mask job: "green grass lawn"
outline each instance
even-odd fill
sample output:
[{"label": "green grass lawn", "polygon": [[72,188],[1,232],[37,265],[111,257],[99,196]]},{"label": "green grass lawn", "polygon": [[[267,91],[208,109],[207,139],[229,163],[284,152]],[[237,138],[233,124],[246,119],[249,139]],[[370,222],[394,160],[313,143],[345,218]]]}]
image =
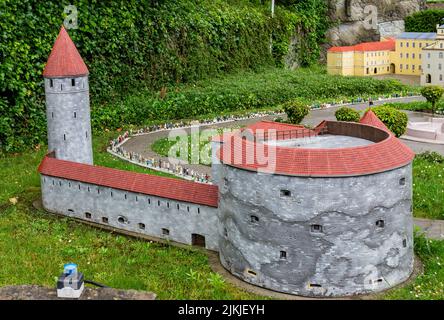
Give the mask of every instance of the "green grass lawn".
[{"label": "green grass lawn", "polygon": [[[68,219],[55,216],[33,208],[32,202],[40,197],[39,177],[36,169],[45,152],[44,148],[17,155],[0,157],[0,251],[0,286],[16,284],[37,284],[51,286],[55,286],[55,277],[61,272],[64,263],[72,261],[77,263],[87,278],[118,288],[146,290],[156,292],[160,299],[253,299],[261,297],[245,292],[223,281],[221,277],[211,271],[206,254],[198,249],[185,249],[144,241],[99,230]],[[444,261],[444,241],[427,241],[419,237],[414,248],[424,261],[425,274],[419,277],[412,285],[383,294],[380,298],[389,299],[443,299],[444,268],[440,266]],[[415,215],[430,217],[443,217],[443,203],[437,197],[444,188],[444,179],[440,179],[439,172],[444,172],[444,164],[427,159],[416,159],[414,163],[415,187]],[[109,139],[116,136],[117,132],[111,132],[94,137],[94,154],[95,164],[141,172],[151,171],[114,158],[106,152],[106,146]],[[17,204],[10,203],[9,198],[17,198]],[[426,199],[427,206],[418,200]]]},{"label": "green grass lawn", "polygon": [[[242,291],[224,282],[220,276],[211,271],[206,254],[198,249],[184,249],[149,242],[102,231],[86,225],[37,210],[32,206],[32,202],[40,197],[39,176],[37,172],[38,165],[46,151],[41,149],[13,156],[4,156],[0,158],[0,241],[0,286],[16,284],[37,284],[51,286],[55,286],[55,278],[63,269],[63,264],[72,261],[78,263],[81,270],[88,279],[97,281],[112,287],[153,291],[158,294],[159,299],[249,299],[262,298]],[[118,133],[113,132],[94,138],[94,162],[99,165],[147,173],[163,174],[136,166],[115,158],[106,153],[107,142]],[[15,197],[18,202],[14,205],[8,200]]]}]

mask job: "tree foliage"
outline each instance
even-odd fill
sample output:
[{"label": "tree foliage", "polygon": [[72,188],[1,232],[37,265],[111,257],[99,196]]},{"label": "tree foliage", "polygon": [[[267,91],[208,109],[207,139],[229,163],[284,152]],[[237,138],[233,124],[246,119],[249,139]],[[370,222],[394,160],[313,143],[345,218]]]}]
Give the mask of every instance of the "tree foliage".
[{"label": "tree foliage", "polygon": [[297,100],[292,100],[282,105],[283,112],[284,111],[287,115],[288,121],[293,124],[300,124],[304,118],[308,115],[310,111],[310,107],[307,104]]},{"label": "tree foliage", "polygon": [[[157,91],[164,87],[198,80],[238,70],[255,70],[263,66],[280,65],[288,49],[289,39],[295,30],[304,29],[314,33],[316,38],[322,38],[323,30],[311,25],[311,21],[318,21],[325,18],[315,11],[305,12],[281,7],[277,0],[276,15],[271,20],[269,3],[260,4],[248,1],[220,0],[118,0],[114,1],[80,0],[42,1],[36,0],[2,0],[0,5],[0,143],[3,150],[13,151],[45,141],[46,131],[42,71],[60,27],[66,15],[64,7],[71,4],[76,6],[78,11],[78,29],[70,29],[69,33],[90,70],[90,87],[93,106],[100,106],[133,91],[144,89]],[[301,37],[300,59],[306,62],[315,61],[320,46],[314,39]],[[273,50],[270,54],[270,34],[273,34]]]},{"label": "tree foliage", "polygon": [[356,110],[352,108],[346,107],[341,107],[336,110],[335,115],[336,119],[339,121],[355,122],[359,122],[360,118],[360,113]]},{"label": "tree foliage", "polygon": [[421,89],[421,95],[426,98],[427,102],[431,104],[432,113],[434,114],[436,110],[436,105],[439,100],[440,100],[444,93],[444,89],[440,86],[426,86],[422,88]]},{"label": "tree foliage", "polygon": [[413,14],[405,18],[405,28],[407,32],[436,32],[436,24],[443,24],[444,14],[444,10],[440,9],[430,9],[428,10],[420,11]]},{"label": "tree foliage", "polygon": [[371,109],[376,115],[387,127],[397,138],[403,135],[407,129],[408,117],[405,113],[392,107],[381,105],[383,106],[378,106]]}]

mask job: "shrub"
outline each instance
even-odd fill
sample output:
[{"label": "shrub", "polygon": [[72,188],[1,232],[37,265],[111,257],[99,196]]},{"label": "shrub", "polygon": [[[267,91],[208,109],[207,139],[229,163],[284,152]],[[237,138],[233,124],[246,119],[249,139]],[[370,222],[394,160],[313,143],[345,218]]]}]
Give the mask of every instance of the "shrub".
[{"label": "shrub", "polygon": [[437,101],[438,102],[440,100],[444,93],[444,89],[442,87],[438,86],[426,86],[421,89],[421,92],[422,96],[426,98],[427,102],[429,102],[431,105],[432,114],[435,114]]},{"label": "shrub", "polygon": [[444,163],[444,156],[436,152],[432,151],[427,151],[417,155],[416,158],[421,159],[427,161],[431,163]]},{"label": "shrub", "polygon": [[359,122],[360,118],[360,113],[356,110],[352,108],[346,107],[342,107],[338,109],[337,109],[335,113],[335,116],[338,121],[357,122]]},{"label": "shrub", "polygon": [[385,105],[381,106],[378,106],[371,109],[376,115],[387,127],[396,137],[402,136],[405,132],[407,128],[408,118],[405,113],[394,108]]},{"label": "shrub", "polygon": [[282,105],[282,110],[286,113],[288,118],[288,122],[294,124],[300,124],[304,118],[308,115],[310,111],[310,107],[307,105],[301,102],[296,100],[292,100]]},{"label": "shrub", "polygon": [[436,32],[436,24],[442,24],[442,20],[444,17],[444,10],[440,9],[432,9],[430,10],[426,10],[417,12],[405,18],[405,28],[407,32]]}]

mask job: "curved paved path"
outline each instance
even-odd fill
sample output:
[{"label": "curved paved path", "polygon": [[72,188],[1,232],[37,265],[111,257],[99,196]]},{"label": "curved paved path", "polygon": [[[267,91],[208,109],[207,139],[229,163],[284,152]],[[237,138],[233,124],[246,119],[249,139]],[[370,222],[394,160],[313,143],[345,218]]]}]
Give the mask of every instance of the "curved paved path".
[{"label": "curved paved path", "polygon": [[[162,138],[168,137],[170,129],[165,131],[155,132],[148,134],[138,136],[134,136],[122,145],[126,151],[133,152],[141,155],[146,158],[152,158],[159,159],[166,161],[168,157],[161,157],[151,149],[151,145],[156,141]],[[433,220],[414,218],[415,225],[420,227],[428,238],[440,240],[444,240],[444,220]],[[323,120],[335,120],[334,113],[339,106],[322,109],[312,110],[308,116],[304,119],[303,124],[314,126],[318,124]],[[202,125],[202,129],[211,128],[234,128],[244,126],[262,120],[272,120],[277,116],[265,116],[263,117],[216,124]],[[444,156],[444,145],[418,142],[402,139],[404,143],[410,147],[416,153],[420,153],[426,151],[436,151]],[[211,174],[211,168],[208,166],[196,164],[194,165],[187,165],[187,167],[199,172]],[[416,101],[425,101],[420,97],[406,97],[404,98],[394,99],[391,101],[406,103]],[[408,114],[409,119],[420,119],[423,115],[417,112],[404,111]],[[368,103],[353,104],[352,107],[358,110],[364,110],[368,108]],[[388,101],[375,101],[374,105],[380,105]],[[191,129],[184,129],[189,133]]]}]

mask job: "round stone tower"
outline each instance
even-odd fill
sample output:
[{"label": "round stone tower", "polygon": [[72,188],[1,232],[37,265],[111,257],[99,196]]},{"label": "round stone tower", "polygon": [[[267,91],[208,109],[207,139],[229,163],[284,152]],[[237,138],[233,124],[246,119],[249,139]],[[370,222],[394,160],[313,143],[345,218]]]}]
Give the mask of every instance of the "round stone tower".
[{"label": "round stone tower", "polygon": [[84,62],[71,39],[63,26],[62,26],[44,70],[47,121],[48,141],[48,150],[55,153],[55,157],[59,159],[88,164],[93,164],[93,159],[91,135],[90,110],[88,76],[89,72]]},{"label": "round stone tower", "polygon": [[238,134],[224,138],[217,156],[220,161],[216,168],[215,180],[219,187],[219,252],[222,265],[234,275],[247,282],[277,291],[306,296],[344,296],[377,292],[390,288],[408,279],[413,269],[412,162],[414,153],[391,133],[370,110],[359,123],[325,121],[314,130],[299,128],[277,131],[274,139],[266,139],[253,132],[254,139],[244,139]]}]

